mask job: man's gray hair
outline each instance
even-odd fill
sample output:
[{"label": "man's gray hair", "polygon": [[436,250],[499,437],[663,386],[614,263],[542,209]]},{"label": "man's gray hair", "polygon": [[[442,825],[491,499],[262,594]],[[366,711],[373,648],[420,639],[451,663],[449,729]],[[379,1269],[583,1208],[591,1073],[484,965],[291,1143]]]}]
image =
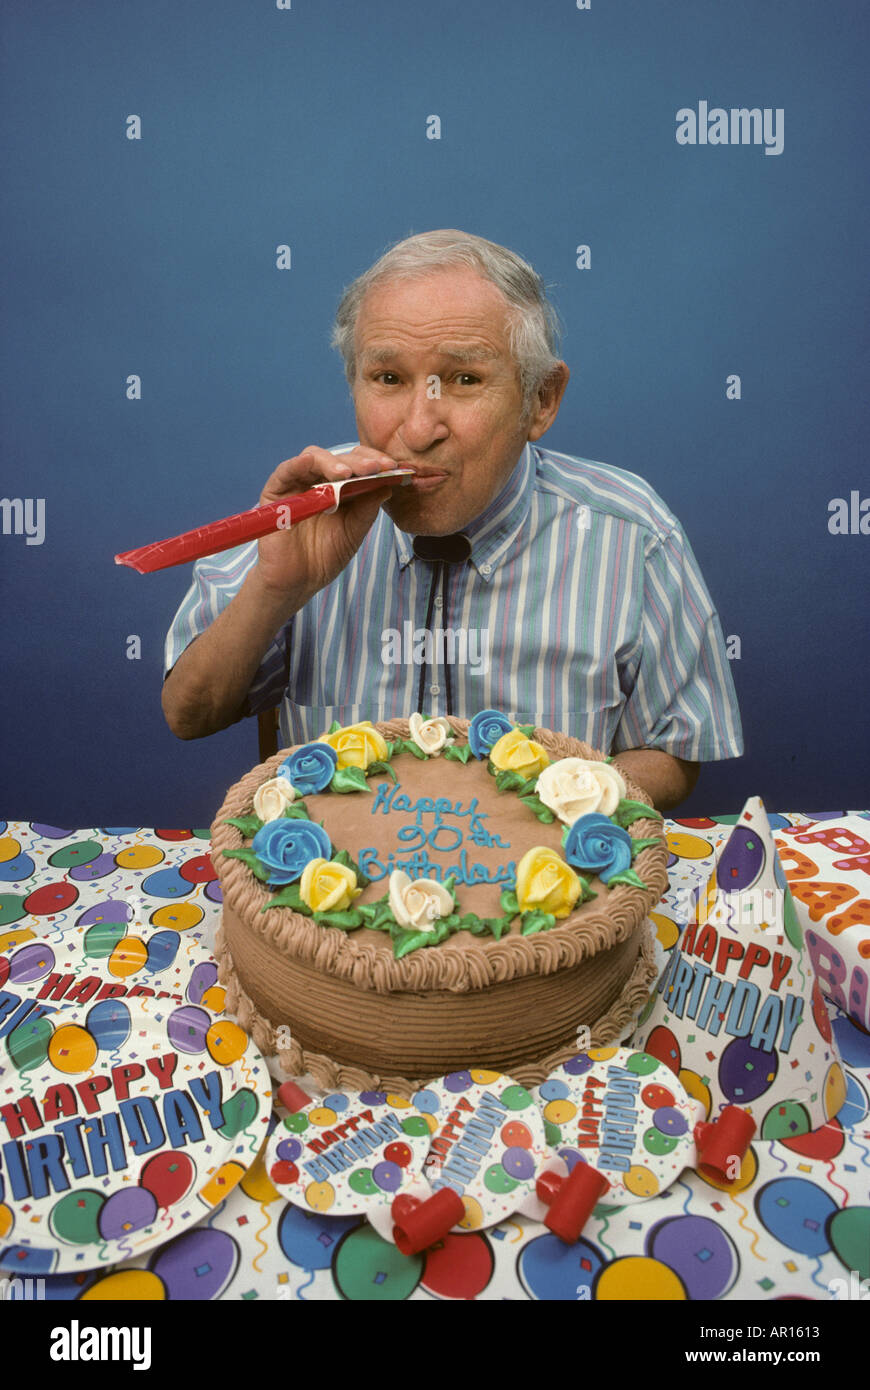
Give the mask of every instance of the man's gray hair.
[{"label": "man's gray hair", "polygon": [[478,236],[449,228],[415,235],[396,244],[345,290],[337,311],[331,344],[342,354],[349,383],[353,386],[356,368],[354,342],[357,317],[365,294],[377,284],[392,279],[417,279],[442,269],[465,265],[479,273],[502,293],[510,308],[509,330],[511,350],[519,371],[525,412],[530,410],[536,394],[552,374],[559,361],[557,354],[559,321],[555,310],[547,299],[543,282],[533,268],[513,251]]}]

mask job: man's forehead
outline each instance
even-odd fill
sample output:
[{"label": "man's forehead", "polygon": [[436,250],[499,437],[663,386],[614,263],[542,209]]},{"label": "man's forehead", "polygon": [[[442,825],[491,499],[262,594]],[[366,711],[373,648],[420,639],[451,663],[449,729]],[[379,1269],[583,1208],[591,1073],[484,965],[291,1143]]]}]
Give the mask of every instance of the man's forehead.
[{"label": "man's forehead", "polygon": [[[435,354],[446,359],[462,363],[498,360],[503,354],[490,344],[481,342],[461,342],[443,341],[432,344],[430,350]],[[407,344],[388,342],[374,343],[363,348],[361,355],[364,360],[373,364],[381,364],[399,357],[407,350]]]}]

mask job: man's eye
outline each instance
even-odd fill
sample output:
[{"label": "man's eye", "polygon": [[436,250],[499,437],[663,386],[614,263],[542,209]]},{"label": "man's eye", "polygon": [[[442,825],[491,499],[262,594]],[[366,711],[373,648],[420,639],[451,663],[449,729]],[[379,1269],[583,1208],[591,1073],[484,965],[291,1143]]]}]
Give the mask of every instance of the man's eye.
[{"label": "man's eye", "polygon": [[388,371],[382,371],[377,374],[375,379],[382,384],[390,386],[398,383],[399,379],[398,374]]},{"label": "man's eye", "polygon": [[461,386],[470,386],[479,384],[480,378],[474,374],[466,372],[457,373],[456,381]]}]

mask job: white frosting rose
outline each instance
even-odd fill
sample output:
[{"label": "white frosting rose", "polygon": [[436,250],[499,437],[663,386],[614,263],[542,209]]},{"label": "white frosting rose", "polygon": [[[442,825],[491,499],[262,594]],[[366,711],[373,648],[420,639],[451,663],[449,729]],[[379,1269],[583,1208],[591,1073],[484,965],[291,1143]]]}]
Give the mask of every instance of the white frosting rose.
[{"label": "white frosting rose", "polygon": [[436,880],[428,879],[413,880],[402,870],[393,870],[389,882],[389,905],[397,921],[401,926],[421,931],[433,931],[436,919],[449,915],[454,909],[454,900],[449,890]]},{"label": "white frosting rose", "polygon": [[445,717],[436,717],[424,720],[421,714],[414,712],[409,716],[409,730],[411,739],[426,753],[432,755],[438,755],[452,738],[452,730]]},{"label": "white frosting rose", "polygon": [[264,823],[281,818],[287,806],[293,802],[296,796],[295,790],[288,778],[280,776],[266,782],[260,786],[254,796],[253,803],[254,811]]},{"label": "white frosting rose", "polygon": [[626,785],[620,773],[610,764],[579,758],[566,758],[553,763],[539,775],[535,789],[539,799],[567,825],[571,825],[582,815],[596,812],[611,816],[618,803],[626,794]]}]

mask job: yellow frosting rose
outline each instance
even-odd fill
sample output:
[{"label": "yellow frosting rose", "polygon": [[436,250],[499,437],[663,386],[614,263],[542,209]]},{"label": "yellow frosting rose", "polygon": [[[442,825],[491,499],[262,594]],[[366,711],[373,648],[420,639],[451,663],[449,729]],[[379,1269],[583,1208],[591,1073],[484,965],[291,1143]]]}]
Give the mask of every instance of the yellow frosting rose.
[{"label": "yellow frosting rose", "polygon": [[553,850],[539,846],[529,850],[520,861],[517,868],[516,896],[521,911],[538,910],[561,918],[569,915],[581,894],[582,886],[580,878],[568,864]]},{"label": "yellow frosting rose", "polygon": [[511,770],[527,778],[538,776],[550,763],[549,756],[541,745],[531,740],[519,730],[515,729],[501,736],[490,750],[489,758],[498,771]]},{"label": "yellow frosting rose", "polygon": [[315,912],[340,911],[347,909],[362,890],[357,887],[357,878],[355,872],[347,866],[320,858],[316,858],[309,861],[301,876],[299,892],[303,902]]},{"label": "yellow frosting rose", "polygon": [[338,757],[338,768],[358,767],[364,770],[373,762],[386,759],[388,752],[386,742],[369,720],[319,736],[318,741],[325,742],[334,749]]}]

